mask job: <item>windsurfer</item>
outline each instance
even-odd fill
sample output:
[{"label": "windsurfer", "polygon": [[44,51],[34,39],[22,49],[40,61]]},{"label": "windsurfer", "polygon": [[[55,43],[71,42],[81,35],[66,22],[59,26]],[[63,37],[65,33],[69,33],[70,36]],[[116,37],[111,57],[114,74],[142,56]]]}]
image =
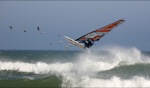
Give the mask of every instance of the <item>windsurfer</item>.
[{"label": "windsurfer", "polygon": [[85,43],[85,48],[90,48],[94,43],[95,42],[91,39],[86,40],[88,41],[83,41],[84,45]]},{"label": "windsurfer", "polygon": [[[103,27],[88,33],[82,36],[77,39],[74,40],[67,37],[66,37],[68,41],[72,44],[81,48],[85,48],[83,49],[87,48],[91,48],[89,47],[93,46],[94,42],[97,41],[98,41],[109,32],[114,28],[116,27],[125,21],[126,20],[121,19],[119,20],[114,22]],[[83,45],[79,43],[84,43],[84,45]]]}]

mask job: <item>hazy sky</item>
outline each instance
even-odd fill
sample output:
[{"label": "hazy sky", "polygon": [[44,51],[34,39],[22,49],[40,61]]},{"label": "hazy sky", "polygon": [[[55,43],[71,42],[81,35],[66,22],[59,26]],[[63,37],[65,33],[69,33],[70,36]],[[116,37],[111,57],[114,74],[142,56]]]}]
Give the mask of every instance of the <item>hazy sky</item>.
[{"label": "hazy sky", "polygon": [[[141,50],[150,50],[150,1],[0,1],[0,50],[9,49],[42,50],[64,50],[66,45],[69,45],[66,41],[63,36],[66,35],[74,39],[76,39],[81,36],[87,33],[102,27],[113,22],[123,18],[125,19],[125,22],[119,26],[102,38],[99,42],[94,42],[97,44],[93,47],[101,47],[106,46],[117,45],[125,47],[136,47]],[[35,27],[39,26],[41,30],[39,32]],[[78,49],[77,47],[73,46],[69,49]],[[13,26],[12,30],[8,27]],[[25,29],[28,32],[24,32]],[[45,34],[40,34],[43,32]],[[57,36],[60,34],[61,36]]]}]

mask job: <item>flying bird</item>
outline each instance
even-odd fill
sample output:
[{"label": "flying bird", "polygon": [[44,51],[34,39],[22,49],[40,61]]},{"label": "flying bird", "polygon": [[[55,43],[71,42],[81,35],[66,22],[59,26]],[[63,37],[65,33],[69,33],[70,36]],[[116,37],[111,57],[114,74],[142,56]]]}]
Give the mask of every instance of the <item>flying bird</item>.
[{"label": "flying bird", "polygon": [[48,44],[52,45],[52,43],[50,43]]},{"label": "flying bird", "polygon": [[42,36],[44,33],[45,32],[41,32]]},{"label": "flying bird", "polygon": [[10,29],[12,29],[12,26],[9,26]]},{"label": "flying bird", "polygon": [[61,37],[60,33],[58,36]]},{"label": "flying bird", "polygon": [[64,42],[60,41],[58,42],[61,44]]},{"label": "flying bird", "polygon": [[37,27],[37,30],[40,31],[39,27]]},{"label": "flying bird", "polygon": [[24,32],[27,32],[25,29]]}]

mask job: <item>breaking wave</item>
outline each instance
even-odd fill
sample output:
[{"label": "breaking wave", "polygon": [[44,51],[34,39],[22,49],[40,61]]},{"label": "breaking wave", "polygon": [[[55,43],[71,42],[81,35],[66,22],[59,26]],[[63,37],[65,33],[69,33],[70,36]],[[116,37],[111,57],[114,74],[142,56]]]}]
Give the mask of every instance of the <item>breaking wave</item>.
[{"label": "breaking wave", "polygon": [[[62,82],[61,86],[64,87],[150,87],[150,78],[149,80],[150,74],[150,61],[150,57],[145,55],[146,54],[141,53],[141,51],[136,48],[111,47],[100,50],[88,50],[84,52],[79,53],[75,56],[73,61],[59,62],[59,61],[51,63],[52,62],[43,62],[41,61],[32,63],[17,61],[0,61],[0,71],[13,71],[31,73],[42,75],[55,75],[59,77],[61,76],[62,78]],[[61,57],[64,58],[66,57]]]}]

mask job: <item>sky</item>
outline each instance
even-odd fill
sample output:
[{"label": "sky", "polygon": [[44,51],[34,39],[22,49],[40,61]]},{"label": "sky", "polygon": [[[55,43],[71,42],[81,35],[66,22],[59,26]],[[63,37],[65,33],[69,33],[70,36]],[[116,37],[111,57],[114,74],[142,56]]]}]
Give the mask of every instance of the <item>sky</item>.
[{"label": "sky", "polygon": [[[124,19],[125,21],[124,23],[114,29],[109,33],[103,37],[100,41],[96,42],[95,43],[94,47],[112,46],[115,45],[126,47],[135,47],[141,50],[146,51],[150,51],[150,1],[0,1],[0,50],[64,50],[66,45],[68,45],[68,43],[64,38],[65,35],[70,37],[76,39],[85,34],[94,30],[95,30],[120,19]],[[79,49],[78,47],[72,46],[69,50],[74,50]],[[40,26],[40,31],[37,31],[37,26]],[[8,28],[12,25],[12,29]],[[28,32],[24,32],[25,29]]]}]

